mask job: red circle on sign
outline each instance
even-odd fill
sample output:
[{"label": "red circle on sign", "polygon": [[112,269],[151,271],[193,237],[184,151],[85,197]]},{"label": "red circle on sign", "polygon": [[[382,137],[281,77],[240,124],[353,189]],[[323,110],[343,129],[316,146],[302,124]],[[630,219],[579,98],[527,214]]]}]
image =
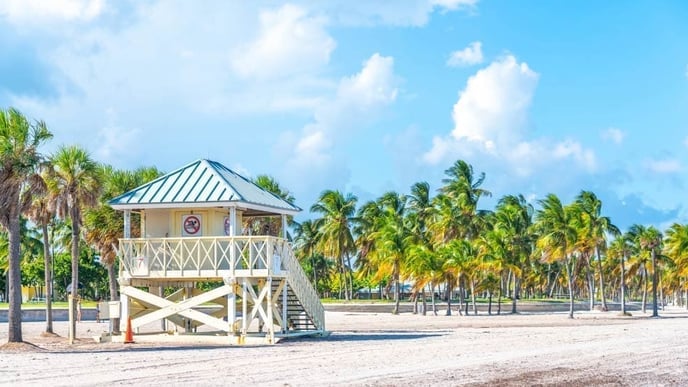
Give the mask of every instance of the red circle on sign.
[{"label": "red circle on sign", "polygon": [[201,223],[199,218],[195,216],[189,216],[185,219],[184,223],[183,228],[184,226],[184,231],[188,234],[196,234],[200,229],[200,227]]}]

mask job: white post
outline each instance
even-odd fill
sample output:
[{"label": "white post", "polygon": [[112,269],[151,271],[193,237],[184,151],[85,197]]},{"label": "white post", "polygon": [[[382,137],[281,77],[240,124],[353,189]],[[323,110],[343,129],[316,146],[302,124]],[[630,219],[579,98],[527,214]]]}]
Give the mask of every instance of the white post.
[{"label": "white post", "polygon": [[272,344],[274,343],[274,324],[273,311],[272,288],[272,276],[268,276],[265,286],[267,286],[266,310],[267,314],[267,319],[266,323],[268,327],[268,333],[269,343]]},{"label": "white post", "polygon": [[131,231],[130,218],[131,210],[124,210],[123,215],[124,213],[124,227],[123,234],[124,238],[130,238],[131,236]]},{"label": "white post", "polygon": [[288,304],[287,306],[288,298],[288,281],[285,279],[283,279],[284,284],[282,293],[282,333],[287,333],[288,327],[288,314],[287,316],[288,310]]},{"label": "white post", "polygon": [[121,308],[120,331],[122,332],[126,332],[127,327],[127,323],[129,316],[129,297],[125,294],[121,294]]},{"label": "white post", "polygon": [[236,214],[236,207],[230,207],[230,233],[229,231],[230,236],[235,236],[239,235],[236,223],[237,219]]},{"label": "white post", "polygon": [[247,303],[248,293],[247,287],[249,286],[248,281],[245,277],[242,284],[242,322],[241,335],[244,336],[246,335],[248,327],[248,312],[247,307],[248,307]]},{"label": "white post", "polygon": [[231,292],[227,296],[228,317],[229,331],[233,334],[237,333],[234,325],[236,318],[236,279],[233,277],[226,282],[231,288]]},{"label": "white post", "polygon": [[282,230],[283,238],[286,240],[288,238],[287,227],[287,215],[283,214],[281,215],[282,225]]}]

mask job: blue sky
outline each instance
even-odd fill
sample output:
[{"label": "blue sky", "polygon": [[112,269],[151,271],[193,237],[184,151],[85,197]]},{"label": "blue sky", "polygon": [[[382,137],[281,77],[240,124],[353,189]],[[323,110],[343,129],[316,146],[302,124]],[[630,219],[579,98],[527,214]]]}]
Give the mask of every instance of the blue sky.
[{"label": "blue sky", "polygon": [[322,190],[333,188],[355,193],[363,201],[373,199],[389,189],[407,193],[410,185],[423,179],[438,189],[444,170],[459,158],[488,174],[484,186],[495,194],[483,204],[489,208],[504,194],[521,193],[533,201],[552,191],[568,202],[582,189],[593,190],[603,199],[605,212],[623,229],[636,222],[664,227],[675,221],[688,222],[688,209],[685,205],[688,168],[688,5],[682,1],[599,2],[454,0],[241,2],[209,1],[6,0],[0,4],[0,106],[20,108],[28,117],[45,120],[56,138],[44,151],[51,152],[57,145],[77,143],[90,150],[95,159],[125,169],[151,164],[168,171],[199,158],[215,159],[245,175],[270,174],[294,193],[298,205],[307,210]]}]

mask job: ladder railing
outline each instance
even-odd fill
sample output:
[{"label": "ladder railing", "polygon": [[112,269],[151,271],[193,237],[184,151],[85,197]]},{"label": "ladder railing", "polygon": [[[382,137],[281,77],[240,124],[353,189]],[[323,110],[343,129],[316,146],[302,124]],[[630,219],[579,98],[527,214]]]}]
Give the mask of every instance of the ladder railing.
[{"label": "ladder railing", "polygon": [[288,284],[301,303],[304,309],[312,320],[317,330],[325,331],[325,313],[324,308],[316,291],[309,281],[299,262],[295,258],[290,244],[285,241],[280,247],[281,251],[282,262],[287,272],[287,276]]}]

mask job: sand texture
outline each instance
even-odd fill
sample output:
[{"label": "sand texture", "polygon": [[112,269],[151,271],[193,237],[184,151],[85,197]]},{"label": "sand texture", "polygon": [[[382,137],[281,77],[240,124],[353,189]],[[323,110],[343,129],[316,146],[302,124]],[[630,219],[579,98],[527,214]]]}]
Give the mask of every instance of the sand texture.
[{"label": "sand texture", "polygon": [[[662,318],[653,319],[637,311],[632,317],[620,317],[617,312],[580,312],[573,321],[564,313],[488,316],[429,315],[327,312],[327,328],[333,333],[327,338],[285,340],[274,346],[228,346],[176,344],[97,344],[89,338],[107,329],[106,323],[82,322],[78,328],[79,341],[73,346],[66,344],[67,322],[55,322],[57,336],[40,335],[45,323],[24,323],[24,338],[35,346],[16,345],[0,349],[0,384],[12,385],[71,386],[115,384],[158,385],[249,385],[272,386],[355,385],[377,386],[418,385],[551,385],[574,386],[603,385],[688,385],[688,312],[679,308],[661,311]],[[7,341],[7,323],[0,325],[0,341]]]}]

